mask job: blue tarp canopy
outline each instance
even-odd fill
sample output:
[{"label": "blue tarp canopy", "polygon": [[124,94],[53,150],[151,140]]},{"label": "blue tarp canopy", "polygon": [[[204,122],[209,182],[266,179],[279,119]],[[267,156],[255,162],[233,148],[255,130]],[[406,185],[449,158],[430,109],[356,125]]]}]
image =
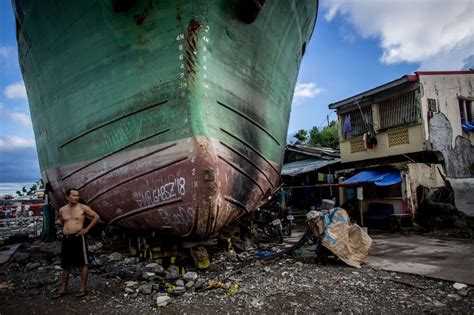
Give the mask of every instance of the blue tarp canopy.
[{"label": "blue tarp canopy", "polygon": [[474,132],[474,122],[463,122],[462,125],[462,129],[466,132]]},{"label": "blue tarp canopy", "polygon": [[401,177],[399,171],[362,171],[346,180],[341,184],[355,183],[359,183],[372,182],[376,185],[381,186],[387,186],[399,183],[401,182]]}]

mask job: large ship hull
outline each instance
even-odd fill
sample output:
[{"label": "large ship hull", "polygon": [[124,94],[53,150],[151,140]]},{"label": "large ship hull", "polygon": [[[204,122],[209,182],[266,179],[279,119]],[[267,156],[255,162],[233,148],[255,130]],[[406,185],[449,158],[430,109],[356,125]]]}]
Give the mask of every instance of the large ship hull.
[{"label": "large ship hull", "polygon": [[82,199],[99,213],[105,222],[132,229],[145,229],[187,237],[209,237],[234,220],[258,207],[278,186],[292,97],[302,56],[316,19],[317,1],[189,1],[77,1],[65,4],[61,1],[32,1],[13,1],[16,15],[20,62],[29,100],[43,180],[52,188],[51,201],[57,207],[65,203],[64,191],[71,187],[79,189]]}]

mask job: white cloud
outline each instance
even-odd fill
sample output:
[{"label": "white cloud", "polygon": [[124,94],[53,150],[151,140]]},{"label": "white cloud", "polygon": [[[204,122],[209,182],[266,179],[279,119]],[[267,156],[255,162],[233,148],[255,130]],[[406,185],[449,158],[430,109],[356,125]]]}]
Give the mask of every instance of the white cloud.
[{"label": "white cloud", "polygon": [[8,152],[25,149],[30,148],[34,148],[35,146],[35,141],[32,139],[24,138],[16,136],[8,136],[4,137],[0,137],[0,152]]},{"label": "white cloud", "polygon": [[6,97],[10,99],[27,99],[27,94],[25,86],[22,80],[11,84],[6,87],[3,92]]},{"label": "white cloud", "polygon": [[13,47],[3,46],[4,47],[0,47],[0,58],[3,58],[7,60],[13,55],[14,49]]},{"label": "white cloud", "polygon": [[21,111],[16,110],[12,111],[7,110],[4,105],[0,102],[0,119],[5,122],[8,121],[12,121],[18,123],[23,127],[28,128],[32,128],[32,124],[31,119],[28,113]]},{"label": "white cloud", "polygon": [[339,14],[346,23],[352,26],[359,35],[365,38],[376,38],[383,52],[380,58],[381,63],[390,64],[404,62],[421,62],[420,70],[457,70],[463,67],[463,60],[474,52],[474,22],[473,24],[474,0],[458,0],[454,1],[438,0],[394,0],[390,1],[372,0],[326,0],[322,3],[326,11],[325,18],[329,23]]},{"label": "white cloud", "polygon": [[14,121],[19,123],[24,127],[32,127],[32,123],[29,115],[23,112],[10,112],[9,115],[10,118]]},{"label": "white cloud", "polygon": [[316,83],[312,82],[308,83],[297,83],[296,87],[295,88],[293,99],[293,104],[300,104],[305,101],[309,99],[311,99],[315,97],[323,91],[321,88],[317,87]]}]

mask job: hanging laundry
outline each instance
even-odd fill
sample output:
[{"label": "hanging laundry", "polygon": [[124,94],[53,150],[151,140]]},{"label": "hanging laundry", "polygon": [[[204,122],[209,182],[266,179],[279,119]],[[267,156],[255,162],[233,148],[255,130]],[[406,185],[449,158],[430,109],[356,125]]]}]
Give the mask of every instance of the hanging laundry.
[{"label": "hanging laundry", "polygon": [[348,133],[352,132],[352,127],[350,119],[350,114],[347,114],[344,119],[343,128],[343,132],[346,139],[348,135]]},{"label": "hanging laundry", "polygon": [[367,132],[363,134],[363,141],[365,150],[369,149],[373,149],[374,144],[371,141],[371,136],[370,132]]},{"label": "hanging laundry", "polygon": [[373,144],[372,145],[372,149],[375,144],[376,146],[378,142],[374,132],[368,132],[369,139],[369,143]]},{"label": "hanging laundry", "polygon": [[326,174],[320,173],[318,173],[318,182],[325,182],[326,180]]},{"label": "hanging laundry", "polygon": [[369,126],[369,120],[370,122],[369,117],[369,115],[366,111],[363,115],[363,117],[362,117],[364,122],[366,126]]},{"label": "hanging laundry", "polygon": [[327,183],[332,184],[334,183],[334,174],[327,174]]}]

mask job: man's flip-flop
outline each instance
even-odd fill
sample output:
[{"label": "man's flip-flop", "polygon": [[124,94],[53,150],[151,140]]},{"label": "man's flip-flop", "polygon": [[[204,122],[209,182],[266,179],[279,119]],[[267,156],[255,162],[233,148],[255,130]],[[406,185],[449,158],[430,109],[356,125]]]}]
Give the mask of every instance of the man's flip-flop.
[{"label": "man's flip-flop", "polygon": [[81,298],[87,295],[87,291],[79,291],[76,295],[75,294],[76,298]]},{"label": "man's flip-flop", "polygon": [[59,292],[53,296],[52,299],[58,299],[64,297],[68,295],[68,292]]}]

